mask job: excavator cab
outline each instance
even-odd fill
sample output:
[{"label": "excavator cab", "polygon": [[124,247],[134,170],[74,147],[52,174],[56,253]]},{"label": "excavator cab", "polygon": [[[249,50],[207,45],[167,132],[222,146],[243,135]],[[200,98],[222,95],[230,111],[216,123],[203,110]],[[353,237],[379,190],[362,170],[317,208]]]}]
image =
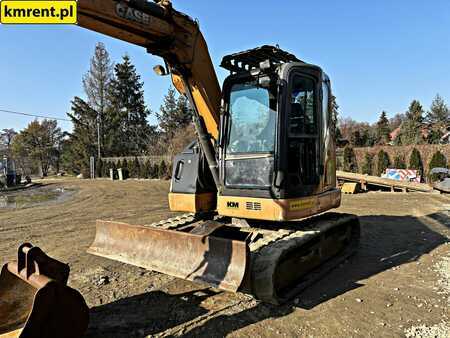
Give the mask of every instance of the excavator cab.
[{"label": "excavator cab", "polygon": [[223,100],[218,143],[216,147],[219,159],[220,186],[218,192],[212,180],[194,189],[196,183],[206,176],[209,170],[197,167],[187,167],[187,163],[197,163],[201,157],[200,151],[190,157],[182,156],[175,159],[174,174],[172,180],[170,202],[171,209],[178,211],[202,212],[217,203],[217,211],[221,215],[239,218],[278,221],[294,220],[313,215],[340,206],[340,193],[336,188],[333,132],[334,128],[331,113],[331,91],[328,76],[317,66],[305,63],[293,55],[273,46],[264,46],[254,49],[225,56],[220,65],[231,72],[222,85]]}]

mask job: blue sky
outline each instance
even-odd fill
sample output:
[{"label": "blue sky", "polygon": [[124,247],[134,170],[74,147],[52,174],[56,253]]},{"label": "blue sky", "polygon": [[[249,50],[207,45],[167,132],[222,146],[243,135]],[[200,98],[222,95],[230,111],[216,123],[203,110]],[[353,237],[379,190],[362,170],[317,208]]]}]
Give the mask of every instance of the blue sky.
[{"label": "blue sky", "polygon": [[[423,1],[418,0],[338,1],[247,1],[229,0],[225,1],[199,0],[186,1],[174,0],[174,7],[198,19],[209,46],[220,80],[226,76],[226,72],[218,68],[222,55],[264,44],[277,44],[306,61],[320,65],[329,75],[343,115],[359,120],[375,122],[381,110],[386,110],[390,116],[398,112],[404,112],[412,99],[419,99],[427,109],[433,97],[439,92],[450,103],[450,2],[446,0]],[[124,52],[130,55],[145,83],[146,102],[152,110],[157,110],[170,84],[169,79],[155,76],[151,68],[160,62],[158,58],[146,54],[144,49],[74,26],[0,26],[1,79],[0,84],[0,109],[37,113],[65,118],[65,112],[70,110],[70,100],[76,95],[82,96],[81,76],[87,71],[96,41],[104,42],[114,61],[119,61]],[[31,122],[30,118],[0,113],[0,129],[9,128],[21,129]],[[60,122],[63,129],[70,130],[70,123]]]}]

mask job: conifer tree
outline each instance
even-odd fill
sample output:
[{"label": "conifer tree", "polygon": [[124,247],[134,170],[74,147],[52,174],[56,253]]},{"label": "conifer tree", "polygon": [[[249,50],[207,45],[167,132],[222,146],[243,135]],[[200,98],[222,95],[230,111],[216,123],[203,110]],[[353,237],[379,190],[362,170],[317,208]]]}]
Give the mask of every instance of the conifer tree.
[{"label": "conifer tree", "polygon": [[132,175],[132,177],[137,178],[141,178],[141,166],[139,161],[137,157],[135,157],[133,161],[132,170],[133,170]]},{"label": "conifer tree", "polygon": [[348,146],[347,145],[344,149],[344,171],[357,173],[357,169],[356,156],[352,147]]},{"label": "conifer tree", "polygon": [[446,131],[446,127],[450,126],[450,112],[442,97],[438,94],[434,99],[431,104],[430,111],[427,113],[426,120],[430,125],[430,131],[428,137],[428,143],[433,144],[438,144],[441,138]]},{"label": "conifer tree", "polygon": [[165,161],[163,160],[162,160],[159,166],[158,171],[158,178],[162,179],[166,179],[167,177],[167,166]]},{"label": "conifer tree", "polygon": [[140,81],[140,77],[136,72],[135,66],[131,62],[129,57],[125,55],[122,62],[113,67],[115,76],[111,83],[109,94],[110,99],[112,103],[111,111],[109,113],[114,125],[111,146],[116,156],[128,156],[132,155],[136,156],[141,154],[145,151],[152,129],[149,125],[147,119],[150,113],[146,107],[144,99],[143,82]]},{"label": "conifer tree", "polygon": [[406,114],[406,119],[402,125],[400,135],[400,143],[404,145],[415,144],[419,144],[423,142],[422,133],[422,128],[424,119],[423,116],[424,111],[422,106],[419,101],[413,100]]},{"label": "conifer tree", "polygon": [[397,155],[394,160],[394,168],[397,169],[406,169],[406,164],[403,156],[399,155]]},{"label": "conifer tree", "polygon": [[146,179],[152,178],[151,177],[152,166],[150,160],[146,160],[143,167],[142,172],[142,177]]},{"label": "conifer tree", "polygon": [[[444,154],[443,154],[439,151],[438,151],[434,153],[431,160],[429,164],[429,171],[430,171],[434,168],[447,168],[447,160]],[[431,181],[435,181],[438,177],[438,175],[433,175],[429,174],[429,177]]]},{"label": "conifer tree", "polygon": [[101,156],[109,155],[109,150],[106,144],[111,129],[110,120],[107,114],[110,104],[107,93],[112,77],[112,64],[104,45],[99,42],[95,48],[94,56],[92,57],[89,71],[83,76],[83,86],[87,99],[86,101],[79,97],[75,97],[72,101],[71,111],[68,115],[73,124],[73,131],[70,135],[70,148],[68,152],[73,169],[79,172],[85,173],[89,172],[89,161],[91,156],[98,157],[99,135],[100,133],[100,150]]},{"label": "conifer tree", "polygon": [[415,147],[412,151],[410,158],[409,167],[409,169],[413,170],[417,170],[420,176],[423,177],[424,173],[423,163],[421,157],[420,153]]},{"label": "conifer tree", "polygon": [[187,100],[183,95],[177,98],[175,90],[176,89],[170,88],[164,98],[163,103],[160,108],[160,111],[157,116],[159,122],[159,126],[166,137],[166,139],[171,139],[176,131],[181,129],[185,127],[191,123],[192,119],[192,111]]},{"label": "conifer tree", "polygon": [[373,155],[372,155],[367,152],[365,153],[364,162],[361,169],[362,169],[362,174],[373,175]]},{"label": "conifer tree", "polygon": [[378,154],[377,171],[377,175],[380,176],[385,173],[386,169],[389,168],[390,164],[389,156],[385,151],[381,150],[380,150]]},{"label": "conifer tree", "polygon": [[442,97],[438,93],[433,100],[431,105],[430,110],[427,114],[426,119],[428,123],[435,125],[439,125],[440,127],[444,126],[444,127],[448,125],[450,121],[450,111]]},{"label": "conifer tree", "polygon": [[382,111],[382,112],[376,126],[377,142],[379,144],[386,144],[390,142],[390,138],[389,121],[387,118],[387,115],[385,111]]}]

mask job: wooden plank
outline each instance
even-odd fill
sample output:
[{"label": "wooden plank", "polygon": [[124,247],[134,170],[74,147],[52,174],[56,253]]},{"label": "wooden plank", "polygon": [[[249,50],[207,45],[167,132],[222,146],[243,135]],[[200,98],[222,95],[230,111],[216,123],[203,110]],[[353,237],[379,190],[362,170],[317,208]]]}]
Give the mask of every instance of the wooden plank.
[{"label": "wooden plank", "polygon": [[350,182],[365,182],[366,184],[380,186],[393,189],[393,188],[410,191],[428,192],[432,192],[433,188],[425,184],[413,182],[401,181],[394,180],[390,179],[373,176],[359,174],[340,171],[337,171],[337,179]]}]

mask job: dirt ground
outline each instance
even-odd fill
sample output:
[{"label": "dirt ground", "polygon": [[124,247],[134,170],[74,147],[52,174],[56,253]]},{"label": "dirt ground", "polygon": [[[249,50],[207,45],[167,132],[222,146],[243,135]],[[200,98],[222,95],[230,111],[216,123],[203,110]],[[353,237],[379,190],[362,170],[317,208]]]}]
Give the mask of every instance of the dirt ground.
[{"label": "dirt ground", "polygon": [[449,300],[450,276],[450,198],[443,195],[411,193],[372,193],[344,196],[342,206],[338,211],[354,213],[360,217],[362,228],[361,246],[358,253],[287,305],[276,307],[258,302],[246,295],[224,292],[87,254],[86,250],[94,238],[96,219],[108,219],[143,225],[175,215],[168,211],[167,197],[168,182],[152,181],[113,182],[104,180],[94,181],[66,180],[46,181],[44,189],[65,188],[74,191],[69,198],[41,204],[16,208],[0,208],[0,263],[13,259],[19,243],[27,241],[39,246],[52,256],[71,265],[70,285],[82,293],[91,309],[91,320],[87,337],[144,337],[148,336],[261,337],[277,336],[286,337],[450,337]]}]

